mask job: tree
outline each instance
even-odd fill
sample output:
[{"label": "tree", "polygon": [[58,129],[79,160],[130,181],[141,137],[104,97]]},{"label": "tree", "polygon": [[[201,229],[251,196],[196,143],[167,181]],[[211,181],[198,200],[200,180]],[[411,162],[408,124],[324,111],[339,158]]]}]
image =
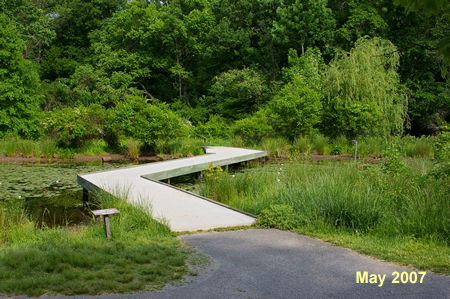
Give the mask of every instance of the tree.
[{"label": "tree", "polygon": [[24,59],[23,52],[25,49],[25,44],[13,23],[6,15],[0,13],[0,137],[9,134],[17,134],[26,137],[30,137],[38,135],[39,131],[39,107],[41,99],[37,92],[39,82],[39,78],[35,67],[33,63]]},{"label": "tree", "polygon": [[344,24],[338,29],[336,38],[344,45],[347,50],[351,48],[355,41],[360,38],[365,36],[376,37],[374,36],[384,37],[387,29],[387,24],[378,11],[371,3],[367,3],[356,1],[351,1],[349,4],[349,14]]},{"label": "tree", "polygon": [[[448,1],[446,0],[395,0],[395,3],[399,4],[405,7],[407,11],[424,12],[427,16],[433,15],[437,15],[441,13],[446,14],[446,22],[448,26],[448,13],[450,5]],[[447,33],[440,41],[438,45],[440,53],[443,55],[443,59],[442,74],[444,78],[446,74],[448,66],[450,65],[450,38]]]},{"label": "tree", "polygon": [[239,119],[244,118],[247,114],[252,113],[257,111],[259,106],[264,102],[264,93],[265,89],[264,85],[264,81],[262,77],[257,71],[247,68],[241,69],[233,69],[221,74],[214,79],[214,82],[209,91],[213,98],[212,109],[217,113],[219,113],[225,117],[231,119]]},{"label": "tree", "polygon": [[89,35],[94,31],[101,27],[103,20],[107,19],[112,16],[114,12],[124,7],[127,1],[125,0],[53,0],[48,2],[45,8],[46,16],[51,18],[52,29],[56,34],[56,36],[50,45],[44,49],[42,53],[41,70],[41,78],[52,80],[72,75],[78,65],[88,61],[91,55],[90,49],[91,43]]},{"label": "tree", "polygon": [[40,63],[42,57],[42,53],[45,47],[49,46],[56,36],[53,24],[53,19],[47,10],[46,12],[48,1],[19,0],[11,1],[2,0],[0,3],[0,12],[4,13],[12,20],[13,20],[25,43],[26,47],[23,53],[24,54],[24,58],[33,59]]},{"label": "tree", "polygon": [[313,128],[320,120],[320,116],[322,107],[321,98],[321,94],[316,90],[310,87],[304,76],[297,74],[292,81],[285,85],[275,97],[268,104],[268,116],[273,127],[276,133],[293,140],[298,136],[310,133]]},{"label": "tree", "polygon": [[142,90],[148,98],[157,98],[169,102],[181,97],[188,104],[192,93],[198,95],[196,88],[207,80],[209,85],[210,77],[205,76],[201,63],[202,57],[210,51],[211,45],[205,43],[205,36],[213,26],[213,20],[210,12],[199,4],[188,5],[189,1],[184,2],[180,0],[164,5],[154,2],[146,3],[134,1],[128,4],[125,9],[119,12],[106,21],[102,29],[92,34],[94,55],[93,63],[107,73],[120,71],[131,76],[136,87]]},{"label": "tree", "polygon": [[345,53],[330,64],[325,77],[324,88],[325,95],[324,106],[324,116],[322,124],[327,133],[334,136],[345,135],[352,138],[363,135],[374,135],[386,137],[392,134],[402,134],[406,113],[407,103],[406,96],[400,84],[397,70],[399,62],[399,56],[396,48],[391,42],[378,38],[361,38],[356,42],[355,46],[349,53]]},{"label": "tree", "polygon": [[283,1],[281,6],[277,8],[277,18],[274,22],[273,29],[273,36],[276,42],[282,45],[288,45],[288,47],[300,50],[302,54],[305,53],[306,47],[312,47],[316,46],[320,48],[325,46],[332,37],[335,26],[335,21],[329,8],[327,8],[327,0],[308,0],[304,1],[298,0]]}]

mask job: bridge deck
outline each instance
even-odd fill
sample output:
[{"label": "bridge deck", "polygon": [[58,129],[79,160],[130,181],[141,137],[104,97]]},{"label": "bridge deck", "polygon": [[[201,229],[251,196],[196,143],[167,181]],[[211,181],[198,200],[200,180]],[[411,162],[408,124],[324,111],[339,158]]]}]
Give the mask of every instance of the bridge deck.
[{"label": "bridge deck", "polygon": [[255,222],[255,218],[244,213],[194,194],[182,190],[156,181],[186,174],[193,173],[206,169],[211,164],[215,166],[220,165],[222,166],[264,157],[267,152],[255,150],[226,147],[206,147],[206,155],[153,163],[101,172],[78,175],[77,182],[86,189],[95,192],[102,190],[114,195],[126,197],[128,201],[144,208],[151,205],[153,218],[166,220],[172,231],[191,231],[233,226],[250,225]]}]

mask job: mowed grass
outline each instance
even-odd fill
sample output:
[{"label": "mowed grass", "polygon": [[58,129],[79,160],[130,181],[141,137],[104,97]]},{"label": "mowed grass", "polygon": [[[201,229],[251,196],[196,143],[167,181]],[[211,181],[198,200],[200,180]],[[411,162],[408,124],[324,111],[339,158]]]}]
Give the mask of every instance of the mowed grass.
[{"label": "mowed grass", "polygon": [[385,166],[381,165],[347,162],[303,163],[276,163],[257,167],[237,173],[211,171],[198,188],[203,195],[260,216],[259,223],[273,227],[289,229],[317,237],[338,245],[354,249],[363,253],[407,265],[438,272],[449,273],[450,251],[448,246],[449,238],[450,203],[448,178],[437,179],[428,174],[432,166],[431,160],[414,159],[406,161],[406,167]]},{"label": "mowed grass", "polygon": [[103,208],[114,207],[120,209],[120,214],[110,216],[112,238],[109,242],[106,238],[103,223],[98,219],[91,224],[86,226],[38,229],[22,212],[9,212],[3,207],[0,213],[3,231],[0,247],[0,294],[39,296],[43,294],[62,294],[67,295],[113,293],[125,293],[158,289],[170,282],[181,279],[187,271],[186,260],[188,254],[167,227],[151,218],[145,209],[137,209],[124,201],[104,195],[99,198]]}]

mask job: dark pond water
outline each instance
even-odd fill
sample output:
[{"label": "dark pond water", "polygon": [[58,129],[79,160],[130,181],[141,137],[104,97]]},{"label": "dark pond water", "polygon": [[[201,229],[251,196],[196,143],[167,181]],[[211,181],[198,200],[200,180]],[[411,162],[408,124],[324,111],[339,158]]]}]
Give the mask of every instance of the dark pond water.
[{"label": "dark pond water", "polygon": [[[26,165],[12,164],[0,164],[0,204],[14,203],[18,203],[18,206],[23,205],[27,213],[38,226],[46,225],[51,227],[56,226],[77,224],[89,221],[91,217],[89,208],[84,205],[82,199],[82,189],[76,182],[76,174],[110,169],[129,166],[126,164],[101,164],[97,163],[88,165],[70,164]],[[97,206],[95,202],[90,202],[89,205],[91,209]]]}]

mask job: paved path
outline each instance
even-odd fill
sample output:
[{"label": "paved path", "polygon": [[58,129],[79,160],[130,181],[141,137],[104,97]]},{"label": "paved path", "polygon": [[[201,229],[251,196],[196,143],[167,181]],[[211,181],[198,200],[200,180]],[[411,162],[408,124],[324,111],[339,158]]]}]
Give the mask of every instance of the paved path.
[{"label": "paved path", "polygon": [[198,196],[155,181],[185,174],[197,172],[206,169],[210,163],[214,166],[231,164],[266,156],[265,151],[226,147],[207,147],[205,155],[188,158],[166,161],[107,171],[78,175],[77,180],[79,184],[92,192],[96,192],[100,189],[117,196],[125,197],[132,203],[146,207],[151,205],[153,217],[157,219],[165,219],[172,231],[191,231],[233,226],[250,225],[256,221],[253,217],[218,204]]},{"label": "paved path", "polygon": [[[275,230],[250,229],[252,230],[207,233],[183,236],[182,238],[197,248],[201,252],[213,258],[212,267],[192,283],[179,287],[170,287],[158,292],[128,296],[130,298],[322,298],[450,298],[450,277],[427,273],[422,284],[392,284],[392,273],[405,271],[410,272],[414,270],[398,266],[361,255],[350,250],[332,246],[324,242],[294,233]],[[366,271],[377,274],[387,274],[382,288],[376,285],[356,284],[356,271]]]},{"label": "paved path", "polygon": [[[160,291],[128,295],[77,296],[72,298],[98,298],[102,299],[117,298],[180,298],[184,299],[197,298],[320,298],[450,298],[450,277],[427,273],[422,284],[392,284],[392,272],[411,272],[416,270],[398,266],[361,255],[350,250],[332,246],[326,243],[294,233],[275,230],[249,229],[251,230],[203,233],[182,236],[181,238],[196,247],[199,252],[211,257],[211,263],[196,277],[189,277],[186,282],[178,286],[169,286]],[[383,286],[355,283],[356,271],[367,271],[374,274],[387,274]]]}]

